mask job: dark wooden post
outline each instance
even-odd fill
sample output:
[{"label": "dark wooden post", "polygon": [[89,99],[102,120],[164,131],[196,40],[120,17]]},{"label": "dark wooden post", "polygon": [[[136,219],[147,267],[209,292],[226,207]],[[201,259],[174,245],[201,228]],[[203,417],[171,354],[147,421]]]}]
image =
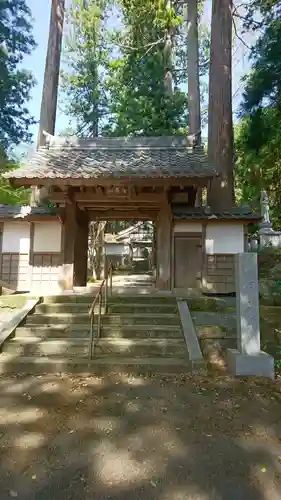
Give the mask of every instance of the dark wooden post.
[{"label": "dark wooden post", "polygon": [[74,286],[86,286],[87,282],[88,246],[89,229],[89,225],[88,212],[82,211],[77,207],[77,211],[76,216],[77,223],[75,240],[74,251]]},{"label": "dark wooden post", "polygon": [[37,147],[44,146],[46,138],[43,133],[44,131],[54,136],[55,129],[57,102],[61,52],[63,28],[65,5],[65,0],[52,0],[49,35],[46,60],[41,106],[39,130]]},{"label": "dark wooden post", "polygon": [[62,277],[61,283],[63,289],[69,290],[73,288],[73,286],[86,286],[87,282],[87,266],[88,244],[88,230],[89,226],[87,213],[80,210],[76,203],[71,198],[71,192],[66,199],[64,222],[63,254]]},{"label": "dark wooden post", "polygon": [[161,208],[158,215],[156,223],[156,227],[157,233],[156,232],[157,244],[157,272],[156,287],[161,290],[171,290],[171,234],[172,220],[171,209],[170,205],[167,201]]}]

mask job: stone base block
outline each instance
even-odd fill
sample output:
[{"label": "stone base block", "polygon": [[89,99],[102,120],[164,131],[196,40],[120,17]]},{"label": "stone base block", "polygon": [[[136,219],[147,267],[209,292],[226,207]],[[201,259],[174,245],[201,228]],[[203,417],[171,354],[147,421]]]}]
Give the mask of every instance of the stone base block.
[{"label": "stone base block", "polygon": [[265,377],[273,379],[275,375],[274,364],[274,358],[268,354],[262,351],[257,355],[246,355],[235,349],[227,349],[227,363],[229,371],[235,375],[239,376],[252,376]]}]

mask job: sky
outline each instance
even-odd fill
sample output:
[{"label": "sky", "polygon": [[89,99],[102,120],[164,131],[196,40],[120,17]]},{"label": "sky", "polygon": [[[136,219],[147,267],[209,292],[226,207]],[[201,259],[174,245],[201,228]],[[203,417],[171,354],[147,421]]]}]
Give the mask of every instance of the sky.
[{"label": "sky", "polygon": [[[23,64],[25,68],[31,70],[37,80],[37,84],[32,91],[31,100],[28,106],[31,114],[38,120],[40,115],[41,96],[43,83],[45,62],[47,43],[48,39],[51,4],[51,0],[27,0],[27,4],[31,10],[33,18],[33,30],[35,39],[37,43],[37,49],[29,56],[25,57]],[[238,108],[241,98],[242,87],[241,84],[241,78],[249,69],[248,53],[249,54],[243,43],[236,39],[234,48],[233,63],[233,88],[234,102],[233,100],[234,112]],[[56,127],[56,134],[67,128],[69,121],[58,104]],[[211,0],[205,0],[204,21],[210,24],[211,6]],[[38,125],[35,125],[31,130],[34,136],[34,140],[36,140]],[[254,41],[248,37],[247,42],[248,44]]]}]

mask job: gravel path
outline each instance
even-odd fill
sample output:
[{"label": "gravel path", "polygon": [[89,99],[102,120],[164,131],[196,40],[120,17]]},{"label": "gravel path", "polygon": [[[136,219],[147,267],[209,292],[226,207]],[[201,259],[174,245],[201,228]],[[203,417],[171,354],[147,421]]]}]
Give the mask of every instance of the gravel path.
[{"label": "gravel path", "polygon": [[144,379],[117,375],[102,379],[90,377],[80,378],[64,376],[47,376],[3,378],[0,382],[0,500],[15,498],[22,500],[138,500],[281,500],[281,402],[280,383],[255,380],[247,381],[223,377],[214,379],[198,377],[158,378]]}]

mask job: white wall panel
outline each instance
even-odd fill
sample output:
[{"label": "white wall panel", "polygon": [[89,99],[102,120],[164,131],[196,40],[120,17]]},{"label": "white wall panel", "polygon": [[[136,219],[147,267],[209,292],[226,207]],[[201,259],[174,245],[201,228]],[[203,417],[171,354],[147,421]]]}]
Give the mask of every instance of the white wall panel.
[{"label": "white wall panel", "polygon": [[232,224],[220,223],[213,223],[207,225],[206,232],[206,254],[227,254],[244,253],[244,228],[243,223],[240,224],[236,223]]},{"label": "white wall panel", "polygon": [[109,256],[112,255],[121,256],[125,255],[129,253],[129,246],[123,243],[118,244],[107,242],[109,243],[105,243],[105,254]]},{"label": "white wall panel", "polygon": [[4,253],[18,253],[25,254],[29,253],[30,245],[30,224],[27,222],[19,222],[5,221],[3,230],[2,251]]},{"label": "white wall panel", "polygon": [[54,221],[52,222],[38,222],[34,223],[34,245],[33,252],[61,252],[61,232],[62,226],[59,221]]}]

